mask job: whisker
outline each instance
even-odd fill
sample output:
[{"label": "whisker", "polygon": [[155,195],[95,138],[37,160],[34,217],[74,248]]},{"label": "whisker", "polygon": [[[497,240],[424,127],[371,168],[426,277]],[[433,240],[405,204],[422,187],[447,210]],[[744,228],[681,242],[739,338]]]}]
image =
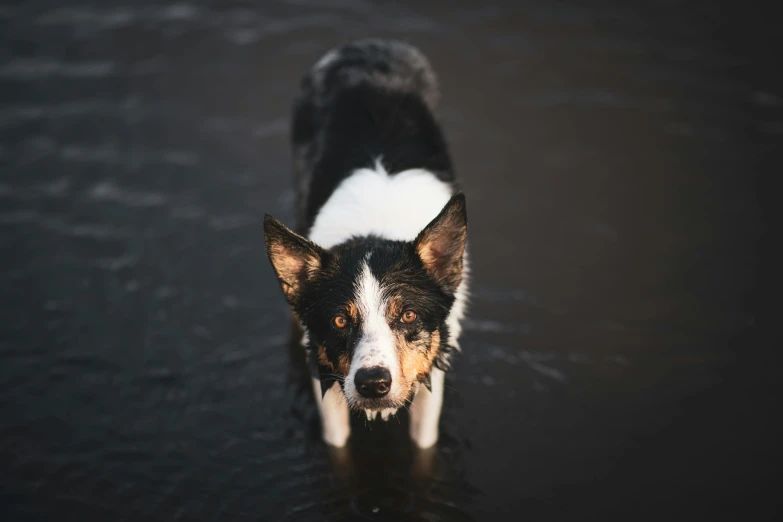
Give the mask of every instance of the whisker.
[{"label": "whisker", "polygon": [[321,374],[325,377],[333,377],[339,380],[340,381],[345,382],[345,376],[344,376],[337,374]]}]

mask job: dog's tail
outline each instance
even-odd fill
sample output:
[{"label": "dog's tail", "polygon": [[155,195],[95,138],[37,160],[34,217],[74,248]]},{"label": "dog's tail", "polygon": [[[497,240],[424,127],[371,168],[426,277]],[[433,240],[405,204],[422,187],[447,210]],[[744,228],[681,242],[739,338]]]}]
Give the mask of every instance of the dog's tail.
[{"label": "dog's tail", "polygon": [[342,88],[365,82],[375,84],[382,88],[397,91],[417,93],[433,111],[436,107],[439,96],[437,77],[427,58],[416,48],[404,42],[394,40],[366,39],[353,42],[327,52],[313,67],[305,79],[303,86],[314,99],[327,103],[333,93]]},{"label": "dog's tail", "polygon": [[356,41],[329,51],[318,61],[304,77],[294,103],[291,133],[293,149],[293,172],[298,204],[297,231],[304,234],[307,222],[305,206],[311,183],[313,156],[317,151],[317,133],[324,123],[326,109],[340,92],[361,85],[372,85],[384,90],[418,95],[431,111],[435,109],[439,96],[437,78],[427,58],[416,48],[400,41],[373,39]]}]

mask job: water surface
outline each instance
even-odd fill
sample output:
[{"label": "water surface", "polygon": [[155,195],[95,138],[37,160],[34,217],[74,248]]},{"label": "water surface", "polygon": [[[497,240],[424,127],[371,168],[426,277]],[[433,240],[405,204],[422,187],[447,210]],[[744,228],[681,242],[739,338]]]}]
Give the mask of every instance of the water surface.
[{"label": "water surface", "polygon": [[[751,506],[773,513],[767,503],[765,473],[772,471],[770,415],[756,416],[763,379],[739,380],[739,360],[756,345],[756,292],[766,228],[755,181],[783,134],[783,92],[758,61],[761,38],[739,39],[740,10],[693,2],[642,7],[607,1],[588,7],[548,2],[257,2],[60,2],[40,0],[0,7],[4,44],[0,54],[0,291],[3,301],[0,349],[0,488],[5,520],[515,520],[744,518]],[[297,79],[325,50],[344,41],[367,36],[403,38],[420,47],[436,66],[442,85],[441,115],[468,200],[474,293],[462,347],[447,386],[441,441],[424,476],[404,440],[405,420],[361,428],[350,465],[338,466],[318,439],[316,413],[308,395],[297,388],[297,360],[290,358],[288,314],[264,252],[261,223],[265,212],[293,224],[288,138],[289,111]]]}]

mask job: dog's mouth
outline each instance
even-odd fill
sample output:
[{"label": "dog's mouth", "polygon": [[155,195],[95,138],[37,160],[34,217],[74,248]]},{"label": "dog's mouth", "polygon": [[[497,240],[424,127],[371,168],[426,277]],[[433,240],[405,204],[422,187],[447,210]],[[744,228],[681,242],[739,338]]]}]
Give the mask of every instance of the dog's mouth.
[{"label": "dog's mouth", "polygon": [[376,413],[391,409],[395,410],[400,408],[404,405],[406,401],[387,397],[376,399],[361,398],[361,397],[348,402],[351,409],[362,412],[371,411]]},{"label": "dog's mouth", "polygon": [[357,394],[352,394],[350,398],[346,397],[349,407],[354,411],[366,413],[369,417],[370,413],[386,415],[391,410],[395,411],[404,407],[411,400],[416,388],[414,385],[405,393],[401,394],[389,395],[379,398],[369,398],[363,397]]}]

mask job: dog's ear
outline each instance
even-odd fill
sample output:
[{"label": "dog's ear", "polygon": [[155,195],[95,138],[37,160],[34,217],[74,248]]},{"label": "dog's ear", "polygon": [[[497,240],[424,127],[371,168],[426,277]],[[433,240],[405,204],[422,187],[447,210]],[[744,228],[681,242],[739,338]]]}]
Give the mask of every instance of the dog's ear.
[{"label": "dog's ear", "polygon": [[314,243],[289,229],[278,220],[269,215],[265,215],[264,222],[264,238],[269,259],[275,270],[285,297],[292,306],[296,304],[304,283],[321,269],[327,253]]},{"label": "dog's ear", "polygon": [[467,236],[467,219],[465,198],[462,193],[457,193],[449,201],[434,220],[428,224],[415,240],[416,251],[429,275],[445,289],[451,293],[455,292],[462,279],[463,257]]}]

